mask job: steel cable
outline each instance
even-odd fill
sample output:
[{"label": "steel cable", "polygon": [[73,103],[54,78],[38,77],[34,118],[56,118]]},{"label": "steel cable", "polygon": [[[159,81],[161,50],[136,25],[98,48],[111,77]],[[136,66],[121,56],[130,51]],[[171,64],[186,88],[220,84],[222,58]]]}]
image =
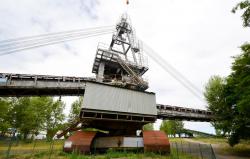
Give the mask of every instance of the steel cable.
[{"label": "steel cable", "polygon": [[40,39],[37,39],[25,41],[21,41],[15,42],[10,45],[3,47],[0,46],[0,52],[7,51],[11,49],[14,50],[12,49],[17,49],[21,47],[24,47],[35,45],[39,43],[45,43],[49,41],[56,41],[60,39],[63,39],[73,37],[81,36],[86,35],[90,35],[98,33],[100,33],[114,30],[112,29],[104,29],[106,30],[101,30],[84,33],[73,33],[64,35],[56,36],[52,36]]},{"label": "steel cable", "polygon": [[9,45],[9,43],[14,42],[22,41],[27,40],[34,40],[36,38],[45,37],[47,36],[64,34],[78,32],[78,33],[81,32],[85,32],[83,31],[88,32],[93,31],[101,29],[110,29],[115,27],[113,26],[105,26],[101,27],[97,27],[91,28],[79,29],[67,31],[64,31],[52,33],[43,34],[31,36],[22,37],[13,39],[9,39],[0,41],[0,46],[7,45]]},{"label": "steel cable", "polygon": [[106,31],[108,32],[97,33],[92,35],[82,36],[75,37],[67,39],[66,38],[64,39],[59,40],[55,41],[53,41],[41,44],[42,43],[36,44],[38,45],[33,45],[24,47],[11,50],[3,51],[5,52],[0,52],[0,56],[2,56],[10,54],[17,52],[26,50],[40,47],[45,46],[56,44],[69,41],[77,40],[91,37],[96,36],[107,34],[109,34],[113,32],[114,31]]},{"label": "steel cable", "polygon": [[141,41],[141,42],[143,45],[143,49],[145,53],[159,65],[168,73],[175,79],[183,86],[195,96],[200,100],[203,101],[201,94],[202,94],[201,90],[200,90],[190,81],[176,69],[157,53],[144,42]]}]

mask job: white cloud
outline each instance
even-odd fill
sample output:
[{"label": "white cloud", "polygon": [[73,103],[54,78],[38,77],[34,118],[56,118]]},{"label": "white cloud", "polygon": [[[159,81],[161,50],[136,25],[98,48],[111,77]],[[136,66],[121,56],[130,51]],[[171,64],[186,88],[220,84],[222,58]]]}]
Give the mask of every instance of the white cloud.
[{"label": "white cloud", "polygon": [[[142,0],[130,0],[129,6],[125,6],[125,0],[112,0],[90,1],[73,0],[65,1],[57,0],[53,1],[47,0],[25,0],[21,1],[11,0],[0,2],[0,40],[30,35],[42,34],[48,32],[53,32],[100,26],[112,25],[116,23],[120,16],[124,11],[128,12],[138,36],[148,44],[156,51],[167,61],[183,74],[201,90],[202,90],[209,77],[216,74],[217,75],[225,76],[229,74],[232,60],[231,56],[238,54],[240,51],[238,46],[249,40],[250,30],[242,28],[242,23],[239,14],[233,14],[230,12],[236,2],[225,0],[218,1],[214,0],[188,0],[184,1],[176,0],[160,0],[156,1]],[[68,42],[66,47],[62,44],[24,51],[19,53],[0,57],[0,72],[30,73],[41,74],[67,75],[80,76],[94,76],[91,73],[92,62],[95,55],[96,47],[99,41],[109,43],[111,35],[97,37],[76,41]],[[195,97],[154,62],[150,60],[150,69],[146,75],[150,83],[150,91],[157,92],[157,102],[165,104],[177,105],[204,109],[206,104]],[[196,124],[188,122],[187,126],[199,130]],[[204,127],[209,127],[209,124],[203,122]],[[207,131],[213,131],[210,127]]]}]

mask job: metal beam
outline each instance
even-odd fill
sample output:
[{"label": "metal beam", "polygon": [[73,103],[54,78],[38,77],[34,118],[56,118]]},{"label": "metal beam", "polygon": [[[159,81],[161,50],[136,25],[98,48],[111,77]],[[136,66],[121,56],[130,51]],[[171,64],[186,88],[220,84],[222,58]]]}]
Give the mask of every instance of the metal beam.
[{"label": "metal beam", "polygon": [[174,119],[179,120],[196,121],[200,121],[209,122],[215,119],[214,115],[209,111],[200,109],[188,108],[176,106],[172,106],[168,105],[157,104],[157,118],[159,119],[168,120],[172,120]]},{"label": "metal beam", "polygon": [[[0,73],[0,97],[23,96],[82,96],[85,92],[86,82],[93,82],[96,80],[92,78],[78,77],[62,76],[38,75],[22,74]],[[172,120],[173,119],[183,120],[202,121],[206,121],[208,122],[214,119],[214,117],[210,111],[198,109],[189,108],[174,106],[167,105],[157,104],[157,118],[165,120],[166,119]]]},{"label": "metal beam", "polygon": [[50,96],[60,96],[64,95],[66,96],[83,95],[85,90],[86,82],[89,81],[93,81],[89,78],[80,77],[60,76],[39,75],[21,74],[14,74],[0,73],[0,96],[4,97],[13,96],[41,96],[45,95]]}]

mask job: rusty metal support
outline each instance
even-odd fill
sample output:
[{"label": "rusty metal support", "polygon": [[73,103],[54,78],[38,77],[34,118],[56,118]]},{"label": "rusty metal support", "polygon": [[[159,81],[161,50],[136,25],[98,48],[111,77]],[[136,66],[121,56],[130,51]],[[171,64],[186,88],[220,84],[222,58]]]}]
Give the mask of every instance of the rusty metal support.
[{"label": "rusty metal support", "polygon": [[65,141],[64,148],[63,147],[64,152],[75,152],[84,154],[89,153],[90,153],[91,149],[91,145],[94,138],[96,134],[96,132],[90,131],[77,131],[72,135]]},{"label": "rusty metal support", "polygon": [[143,131],[144,150],[146,152],[166,153],[170,153],[170,144],[167,136],[164,132],[160,131]]}]

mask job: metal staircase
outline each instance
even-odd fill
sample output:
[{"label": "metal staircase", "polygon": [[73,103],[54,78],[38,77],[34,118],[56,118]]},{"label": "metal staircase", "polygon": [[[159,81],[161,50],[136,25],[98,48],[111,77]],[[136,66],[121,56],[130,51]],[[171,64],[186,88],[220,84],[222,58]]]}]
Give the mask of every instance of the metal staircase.
[{"label": "metal staircase", "polygon": [[148,83],[146,82],[140,77],[127,65],[125,61],[124,62],[118,54],[117,56],[117,60],[118,62],[122,67],[131,77],[131,78],[133,81],[134,82],[141,88],[143,89],[147,89],[148,87]]}]

